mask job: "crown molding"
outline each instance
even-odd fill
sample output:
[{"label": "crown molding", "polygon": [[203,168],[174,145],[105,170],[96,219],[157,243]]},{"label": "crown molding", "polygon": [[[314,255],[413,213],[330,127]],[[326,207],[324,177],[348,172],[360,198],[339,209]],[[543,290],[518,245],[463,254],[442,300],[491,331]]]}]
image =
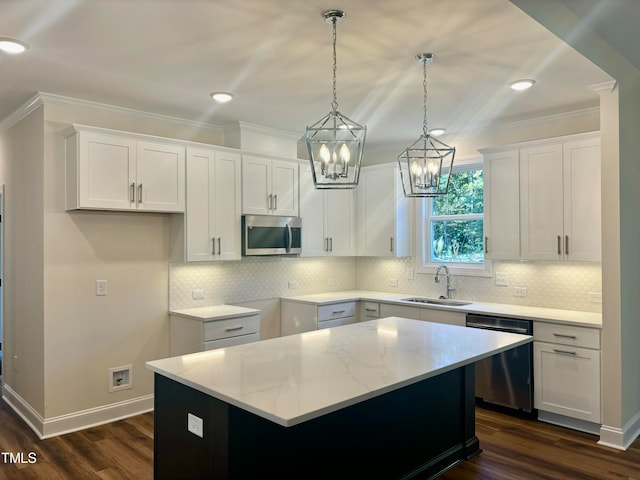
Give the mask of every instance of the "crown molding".
[{"label": "crown molding", "polygon": [[607,94],[612,93],[618,83],[614,80],[597,84],[595,84],[590,86],[592,90],[601,95],[603,94]]},{"label": "crown molding", "polygon": [[223,134],[223,128],[219,125],[205,122],[190,120],[178,117],[142,111],[126,107],[116,106],[88,100],[81,99],[43,92],[39,92],[0,122],[0,132],[4,131],[17,123],[42,105],[57,105],[111,113],[120,115],[181,125],[189,127],[213,129],[218,130],[221,135]]}]

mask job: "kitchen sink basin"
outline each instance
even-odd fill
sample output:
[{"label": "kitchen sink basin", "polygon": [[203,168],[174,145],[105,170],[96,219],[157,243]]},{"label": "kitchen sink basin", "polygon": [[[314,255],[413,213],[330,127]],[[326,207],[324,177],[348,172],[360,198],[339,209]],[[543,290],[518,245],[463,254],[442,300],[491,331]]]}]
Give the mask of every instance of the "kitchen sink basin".
[{"label": "kitchen sink basin", "polygon": [[414,303],[429,304],[438,305],[455,306],[462,306],[471,304],[472,302],[458,300],[448,299],[437,299],[429,298],[414,297],[410,298],[405,298],[401,300]]}]

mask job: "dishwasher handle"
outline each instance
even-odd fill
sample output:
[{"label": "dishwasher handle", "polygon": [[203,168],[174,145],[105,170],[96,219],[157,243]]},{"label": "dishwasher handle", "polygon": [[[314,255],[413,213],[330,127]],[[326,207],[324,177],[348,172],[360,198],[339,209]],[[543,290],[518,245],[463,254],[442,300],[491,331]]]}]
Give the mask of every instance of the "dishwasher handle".
[{"label": "dishwasher handle", "polygon": [[466,325],[467,327],[484,329],[491,330],[500,331],[510,333],[515,333],[528,334],[528,330],[526,328],[516,327],[502,327],[484,324],[479,323],[467,322]]}]

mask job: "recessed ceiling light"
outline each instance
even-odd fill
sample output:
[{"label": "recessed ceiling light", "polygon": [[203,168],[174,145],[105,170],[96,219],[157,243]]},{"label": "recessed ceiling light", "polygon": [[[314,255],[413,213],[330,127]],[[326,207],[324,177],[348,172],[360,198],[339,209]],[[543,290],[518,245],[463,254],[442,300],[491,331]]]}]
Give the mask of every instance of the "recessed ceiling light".
[{"label": "recessed ceiling light", "polygon": [[434,136],[438,136],[444,134],[446,131],[446,129],[442,128],[434,128],[430,130],[429,129],[429,134],[430,134]]},{"label": "recessed ceiling light", "polygon": [[518,80],[513,82],[510,84],[510,88],[516,91],[523,91],[528,89],[534,85],[535,84],[535,80],[529,79],[521,79],[523,80]]},{"label": "recessed ceiling light", "polygon": [[232,100],[234,96],[230,93],[226,92],[212,92],[210,95],[212,99],[219,103],[226,103]]},{"label": "recessed ceiling light", "polygon": [[0,49],[6,53],[13,54],[17,54],[22,53],[29,48],[29,44],[16,39],[5,37],[0,37]]}]

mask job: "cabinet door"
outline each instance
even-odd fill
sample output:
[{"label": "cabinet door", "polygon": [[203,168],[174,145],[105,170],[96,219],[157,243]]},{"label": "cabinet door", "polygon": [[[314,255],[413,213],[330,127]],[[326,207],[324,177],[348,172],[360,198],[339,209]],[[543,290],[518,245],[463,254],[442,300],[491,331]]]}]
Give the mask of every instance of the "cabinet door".
[{"label": "cabinet door", "polygon": [[213,183],[213,193],[212,197],[215,222],[215,229],[213,237],[215,237],[216,259],[223,260],[239,260],[241,256],[241,159],[240,154],[231,152],[216,152]]},{"label": "cabinet door", "polygon": [[520,232],[519,151],[515,149],[510,151],[492,153],[484,156],[484,198],[485,206],[484,215],[485,255],[487,259],[520,259]]},{"label": "cabinet door", "polygon": [[325,212],[324,191],[315,188],[313,182],[311,170],[310,166],[300,168],[300,179],[299,183],[300,189],[300,215],[302,219],[302,248],[301,257],[317,257],[326,255],[328,241],[325,232]]},{"label": "cabinet door", "polygon": [[394,214],[395,204],[394,177],[392,169],[383,169],[367,171],[362,169],[358,189],[359,229],[358,254],[365,256],[394,256],[396,238],[394,224],[395,218]]},{"label": "cabinet door", "polygon": [[325,216],[325,230],[328,241],[329,254],[333,256],[352,256],[355,252],[355,221],[356,217],[355,206],[355,192],[351,189],[345,189],[343,190],[327,190],[324,192]]},{"label": "cabinet door", "polygon": [[541,342],[534,342],[534,405],[537,409],[567,416],[600,424],[600,351]]},{"label": "cabinet door", "polygon": [[[133,197],[136,178],[135,172],[136,158],[136,141],[127,138],[90,132],[79,132],[77,142],[78,154],[77,163],[78,171],[77,175],[78,191],[77,208],[88,208],[122,210],[136,209]],[[70,199],[69,204],[75,203]]]},{"label": "cabinet door", "polygon": [[421,308],[399,305],[392,304],[388,304],[380,303],[380,318],[383,318],[393,316],[421,320]]},{"label": "cabinet door", "polygon": [[421,310],[421,320],[432,322],[461,326],[466,326],[466,315],[465,313],[425,308]]},{"label": "cabinet door", "polygon": [[600,143],[599,138],[595,138],[565,143],[563,156],[564,178],[564,258],[569,260],[582,261],[601,261],[601,166]]},{"label": "cabinet door", "polygon": [[136,191],[137,209],[144,210],[166,212],[183,212],[185,204],[185,150],[183,146],[168,145],[146,142],[137,142],[137,161],[136,172],[137,182]]},{"label": "cabinet door", "polygon": [[214,244],[215,216],[212,204],[212,190],[214,183],[214,170],[215,152],[211,150],[189,148],[187,152],[186,177],[187,189],[186,220],[186,253],[188,262],[199,261],[214,261]]},{"label": "cabinet door", "polygon": [[242,213],[249,214],[267,215],[271,213],[270,209],[269,196],[271,193],[271,160],[255,156],[243,155],[242,164]]},{"label": "cabinet door", "polygon": [[520,168],[521,172],[520,183],[521,213],[521,253],[523,259],[536,260],[562,260],[563,231],[563,209],[562,144],[551,144],[549,145],[524,148],[520,150]]},{"label": "cabinet door", "polygon": [[285,336],[310,331],[317,330],[318,326],[317,323],[317,306],[313,304],[307,304],[284,300],[281,301],[281,336]]},{"label": "cabinet door", "polygon": [[272,160],[271,181],[271,193],[273,196],[272,211],[274,214],[288,216],[298,216],[299,212],[298,207],[298,164],[294,162]]}]

